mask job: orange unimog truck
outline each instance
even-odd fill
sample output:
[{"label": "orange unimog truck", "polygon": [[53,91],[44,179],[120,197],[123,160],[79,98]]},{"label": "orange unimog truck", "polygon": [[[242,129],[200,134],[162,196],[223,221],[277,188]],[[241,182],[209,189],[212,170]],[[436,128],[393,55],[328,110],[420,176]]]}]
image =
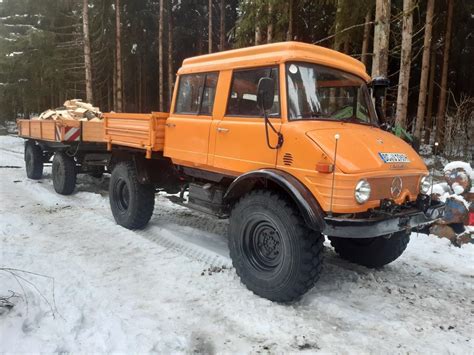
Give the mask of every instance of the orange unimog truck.
[{"label": "orange unimog truck", "polygon": [[181,194],[174,201],[221,218],[229,218],[228,232],[230,255],[237,273],[249,290],[272,301],[287,302],[296,300],[315,284],[321,272],[324,236],[328,237],[338,255],[352,262],[374,268],[388,264],[400,256],[408,244],[411,231],[427,226],[440,216],[443,206],[429,197],[430,179],[425,164],[409,145],[387,131],[380,108],[384,95],[384,79],[371,80],[362,63],[346,55],[322,47],[294,42],[284,42],[205,55],[185,60],[179,71],[169,114],[140,115],[123,113],[105,115],[105,138],[110,154],[107,168],[111,173],[109,195],[112,212],[117,223],[129,229],[144,228],[153,214],[156,191]]},{"label": "orange unimog truck", "polygon": [[[344,54],[309,44],[286,42],[229,51],[186,59],[179,70],[169,116],[148,122],[134,134],[135,125],[133,115],[117,114],[106,117],[106,139],[112,152],[110,191],[110,204],[117,223],[131,229],[144,227],[152,216],[156,187],[174,192],[181,185],[182,202],[193,208],[229,219],[229,247],[234,266],[243,283],[255,293],[272,300],[285,302],[297,299],[313,286],[320,275],[324,235],[328,236],[337,253],[344,258],[367,267],[380,267],[397,259],[406,248],[412,230],[428,224],[438,217],[442,208],[427,195],[430,185],[427,168],[422,160],[408,144],[382,129],[385,125],[377,116],[370,94],[372,89],[377,107],[381,107],[381,80],[371,81],[362,63]],[[125,145],[138,151],[124,150]]]}]

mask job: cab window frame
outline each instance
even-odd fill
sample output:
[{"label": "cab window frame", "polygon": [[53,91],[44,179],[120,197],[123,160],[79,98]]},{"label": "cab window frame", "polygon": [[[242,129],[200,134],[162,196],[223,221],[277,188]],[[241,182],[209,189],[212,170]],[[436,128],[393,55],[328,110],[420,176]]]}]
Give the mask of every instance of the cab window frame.
[{"label": "cab window frame", "polygon": [[[173,114],[180,115],[185,115],[200,116],[211,117],[213,116],[213,112],[217,90],[218,83],[220,74],[220,71],[210,71],[208,72],[201,72],[180,74],[179,77],[178,88],[174,107]],[[198,103],[199,108],[197,112],[177,112],[178,103],[182,81],[183,77],[194,76],[203,75],[203,84],[199,90],[199,105]],[[212,106],[210,109],[210,113],[202,113],[202,106],[204,97],[204,93],[206,86],[208,75],[215,75],[216,79],[216,84],[214,88],[214,96],[212,102]]]},{"label": "cab window frame", "polygon": [[[287,105],[286,111],[288,122],[294,122],[301,121],[301,119],[292,118],[290,113],[289,94],[288,69],[289,65],[294,64],[307,65],[309,64],[314,66],[328,69],[336,71],[353,76],[363,81],[367,86],[367,81],[362,77],[352,72],[322,64],[308,61],[296,60],[290,60],[283,63],[285,72],[284,73],[286,88],[285,97]],[[375,114],[374,119],[376,120],[370,123],[362,122],[357,122],[357,124],[378,127],[379,125],[375,112],[371,112],[371,115]],[[339,119],[327,118],[323,119],[315,118],[310,120],[316,121],[337,122],[343,122]],[[369,111],[373,110],[373,103],[371,108],[369,106]]]},{"label": "cab window frame", "polygon": [[253,67],[233,69],[229,89],[224,117],[250,118],[264,118],[263,113],[258,115],[238,114],[232,114],[228,113],[230,103],[235,76],[234,74],[239,72],[243,72],[255,70],[269,69],[271,70],[276,69],[276,78],[272,78],[275,80],[275,89],[278,89],[278,114],[272,114],[268,116],[271,119],[282,119],[281,97],[280,74],[280,66],[277,64],[274,65],[268,65]]}]

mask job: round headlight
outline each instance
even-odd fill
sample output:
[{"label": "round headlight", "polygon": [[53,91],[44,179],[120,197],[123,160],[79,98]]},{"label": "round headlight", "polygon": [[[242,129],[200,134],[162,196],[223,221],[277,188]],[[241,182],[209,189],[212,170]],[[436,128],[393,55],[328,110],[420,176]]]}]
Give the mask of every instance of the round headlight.
[{"label": "round headlight", "polygon": [[355,188],[355,192],[354,193],[356,201],[360,204],[364,203],[368,200],[370,196],[371,190],[370,184],[365,180],[363,179],[358,182]]},{"label": "round headlight", "polygon": [[420,181],[419,188],[421,193],[423,194],[427,194],[429,191],[431,187],[431,182],[428,176],[423,176]]}]

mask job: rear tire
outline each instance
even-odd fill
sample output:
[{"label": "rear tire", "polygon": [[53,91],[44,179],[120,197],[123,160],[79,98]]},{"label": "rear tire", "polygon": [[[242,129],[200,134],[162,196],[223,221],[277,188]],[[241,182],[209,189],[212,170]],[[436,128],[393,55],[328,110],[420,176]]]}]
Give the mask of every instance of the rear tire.
[{"label": "rear tire", "polygon": [[31,179],[38,180],[42,178],[43,174],[44,161],[43,152],[41,148],[32,141],[26,141],[25,146],[24,157],[27,177]]},{"label": "rear tire", "polygon": [[56,152],[53,159],[52,168],[53,185],[55,190],[58,194],[65,195],[69,195],[73,193],[75,189],[76,183],[76,163],[73,157],[68,156],[63,152]]},{"label": "rear tire", "polygon": [[153,213],[155,200],[155,193],[153,185],[149,184],[143,184],[139,183],[135,167],[132,162],[121,162],[116,165],[111,174],[109,189],[109,199],[112,212],[116,223],[128,229],[140,229],[145,227],[149,221]]},{"label": "rear tire", "polygon": [[371,268],[379,268],[392,262],[402,255],[408,244],[410,239],[410,232],[401,231],[393,234],[389,239],[383,236],[372,238],[351,238],[329,237],[332,245],[339,256],[351,262]]},{"label": "rear tire", "polygon": [[236,204],[231,213],[229,228],[229,243],[230,255],[237,273],[248,289],[260,296],[276,302],[291,302],[297,300],[311,288],[319,278],[322,269],[323,249],[323,238],[320,234],[309,229],[305,224],[297,209],[292,203],[276,193],[268,191],[255,191],[246,195]]}]

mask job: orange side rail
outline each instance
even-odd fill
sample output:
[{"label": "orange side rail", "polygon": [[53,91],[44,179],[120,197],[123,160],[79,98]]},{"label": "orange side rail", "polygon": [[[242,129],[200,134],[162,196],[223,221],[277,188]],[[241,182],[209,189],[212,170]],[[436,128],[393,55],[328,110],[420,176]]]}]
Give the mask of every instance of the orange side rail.
[{"label": "orange side rail", "polygon": [[113,145],[123,146],[146,150],[146,158],[150,159],[153,151],[162,151],[164,146],[164,125],[168,114],[164,113],[138,114],[134,113],[105,113],[104,118],[105,139],[108,150],[111,150]]}]

